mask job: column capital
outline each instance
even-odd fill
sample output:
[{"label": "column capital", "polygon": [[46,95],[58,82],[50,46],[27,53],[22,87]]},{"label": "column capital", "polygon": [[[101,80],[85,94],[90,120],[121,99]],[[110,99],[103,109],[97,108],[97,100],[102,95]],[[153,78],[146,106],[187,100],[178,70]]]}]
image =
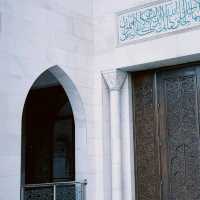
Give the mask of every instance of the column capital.
[{"label": "column capital", "polygon": [[115,70],[107,70],[102,72],[102,74],[110,90],[120,90],[123,85],[124,82],[127,76],[127,73],[117,69],[113,69]]}]

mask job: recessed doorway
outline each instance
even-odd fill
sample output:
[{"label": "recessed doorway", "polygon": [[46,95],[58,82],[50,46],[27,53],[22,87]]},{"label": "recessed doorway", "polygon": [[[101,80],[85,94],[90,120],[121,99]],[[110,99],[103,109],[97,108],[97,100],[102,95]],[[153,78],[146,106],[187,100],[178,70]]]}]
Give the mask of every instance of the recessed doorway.
[{"label": "recessed doorway", "polygon": [[31,184],[46,183],[62,181],[75,181],[75,133],[73,113],[69,100],[64,90],[59,82],[49,71],[45,71],[36,81],[33,85],[28,94],[24,108],[23,119],[24,163],[25,167],[24,178],[25,184]]},{"label": "recessed doorway", "polygon": [[[39,76],[30,89],[27,96],[24,106],[22,120],[22,146],[21,191],[21,200],[66,200],[70,199],[75,200],[85,200],[86,196],[86,175],[83,173],[79,173],[84,169],[86,140],[86,133],[84,117],[85,117],[81,99],[79,94],[73,82],[59,67],[55,66],[47,70]],[[81,137],[83,139],[75,143],[75,132],[77,137]],[[79,127],[81,122],[81,128],[76,129]]]},{"label": "recessed doorway", "polygon": [[199,119],[200,103],[200,69],[199,65],[195,63],[189,64],[171,67],[167,69],[161,70],[138,72],[133,74],[133,88],[135,132],[135,149],[136,189],[137,200],[200,200],[200,133],[199,129],[200,123]]}]

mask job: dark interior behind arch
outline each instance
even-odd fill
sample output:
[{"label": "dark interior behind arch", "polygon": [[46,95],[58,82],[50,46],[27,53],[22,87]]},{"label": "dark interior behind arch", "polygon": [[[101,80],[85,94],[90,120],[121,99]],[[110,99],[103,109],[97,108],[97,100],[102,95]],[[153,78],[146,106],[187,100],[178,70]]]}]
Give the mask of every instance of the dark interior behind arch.
[{"label": "dark interior behind arch", "polygon": [[68,98],[62,86],[54,76],[48,71],[46,71],[35,81],[28,94],[24,107],[22,123],[22,144],[22,180],[24,184],[42,183],[64,181],[73,181],[75,178],[75,136],[74,119],[71,106]]}]

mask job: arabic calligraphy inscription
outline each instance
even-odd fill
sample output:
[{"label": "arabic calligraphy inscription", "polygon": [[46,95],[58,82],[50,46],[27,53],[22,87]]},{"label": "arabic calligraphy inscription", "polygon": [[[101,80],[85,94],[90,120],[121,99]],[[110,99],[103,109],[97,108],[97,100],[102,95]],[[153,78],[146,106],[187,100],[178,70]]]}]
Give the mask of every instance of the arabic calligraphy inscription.
[{"label": "arabic calligraphy inscription", "polygon": [[170,33],[175,31],[182,30],[189,28],[195,27],[200,25],[200,0],[171,0],[160,3],[157,3],[150,6],[144,6],[143,8],[137,9],[132,10],[125,13],[124,12],[118,15],[118,40],[119,44],[123,44],[128,42],[135,41],[148,38],[153,36],[157,36],[166,33]]}]

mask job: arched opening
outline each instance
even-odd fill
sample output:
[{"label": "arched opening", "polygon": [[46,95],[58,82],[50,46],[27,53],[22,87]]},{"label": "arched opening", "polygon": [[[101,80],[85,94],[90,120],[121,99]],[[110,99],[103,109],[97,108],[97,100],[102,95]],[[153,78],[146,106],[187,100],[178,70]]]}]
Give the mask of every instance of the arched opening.
[{"label": "arched opening", "polygon": [[46,183],[62,181],[75,181],[75,133],[73,112],[68,98],[62,86],[56,78],[47,70],[34,83],[29,92],[24,106],[23,119],[24,152],[25,176],[25,184],[31,184]]},{"label": "arched opening", "polygon": [[[85,114],[80,96],[76,88],[71,80],[59,67],[55,66],[47,70],[39,76],[33,84],[28,93],[23,110],[22,123],[22,200],[41,200],[46,199],[53,200],[78,199],[83,200],[85,197],[85,186],[86,172],[85,174],[86,137]],[[75,143],[75,134],[78,139]]]}]

